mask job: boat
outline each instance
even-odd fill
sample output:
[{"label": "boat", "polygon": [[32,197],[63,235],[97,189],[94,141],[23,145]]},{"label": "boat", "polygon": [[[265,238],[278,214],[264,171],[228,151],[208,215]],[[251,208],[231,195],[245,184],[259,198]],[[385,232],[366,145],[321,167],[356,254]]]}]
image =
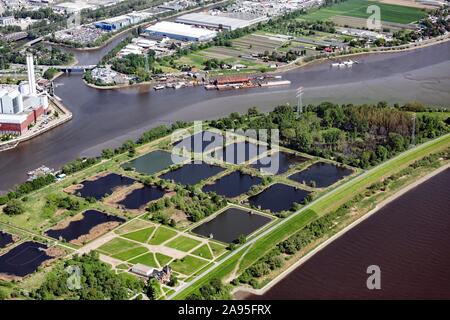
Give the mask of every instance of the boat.
[{"label": "boat", "polygon": [[156,90],[161,90],[165,88],[165,86],[163,85],[156,85],[158,86],[154,86],[153,89]]},{"label": "boat", "polygon": [[269,81],[265,83],[261,83],[261,86],[264,87],[270,87],[277,86],[290,85],[291,83],[291,81],[287,80],[281,80],[277,81]]}]

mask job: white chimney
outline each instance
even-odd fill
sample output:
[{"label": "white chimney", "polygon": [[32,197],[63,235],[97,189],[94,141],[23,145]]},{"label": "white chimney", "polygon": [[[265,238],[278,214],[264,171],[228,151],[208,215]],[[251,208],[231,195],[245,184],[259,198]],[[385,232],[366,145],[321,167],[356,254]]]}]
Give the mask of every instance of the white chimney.
[{"label": "white chimney", "polygon": [[33,56],[30,54],[28,54],[26,58],[27,64],[28,81],[29,87],[29,91],[30,95],[34,95],[37,93],[36,90],[36,85],[35,78],[34,67]]}]

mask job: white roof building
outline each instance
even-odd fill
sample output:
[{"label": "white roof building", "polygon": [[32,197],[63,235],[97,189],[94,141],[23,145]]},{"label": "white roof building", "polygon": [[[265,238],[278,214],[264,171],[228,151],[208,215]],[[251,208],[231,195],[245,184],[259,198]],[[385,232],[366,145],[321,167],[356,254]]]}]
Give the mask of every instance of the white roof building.
[{"label": "white roof building", "polygon": [[143,264],[137,263],[139,264],[135,264],[131,269],[131,272],[141,276],[148,277],[153,273],[154,269],[155,268],[152,268]]},{"label": "white roof building", "polygon": [[217,36],[217,32],[211,30],[199,28],[192,26],[174,22],[162,21],[164,22],[159,22],[145,29],[145,32],[151,36],[155,36],[159,38],[167,37],[178,40],[185,41],[207,41],[211,40]]},{"label": "white roof building", "polygon": [[252,17],[248,19],[244,19],[232,17],[221,15],[214,15],[207,13],[191,13],[189,14],[183,15],[177,18],[176,22],[192,25],[207,27],[216,29],[233,30],[250,26],[251,25],[267,20],[267,17],[261,16],[256,17]]}]

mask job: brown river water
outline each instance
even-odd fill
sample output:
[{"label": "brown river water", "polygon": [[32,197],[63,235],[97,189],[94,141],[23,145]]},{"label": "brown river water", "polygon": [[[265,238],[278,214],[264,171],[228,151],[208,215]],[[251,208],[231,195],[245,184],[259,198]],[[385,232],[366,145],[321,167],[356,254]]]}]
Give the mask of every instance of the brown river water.
[{"label": "brown river water", "polygon": [[[252,295],[247,299],[417,299],[450,299],[450,168],[423,183],[388,204],[372,216],[359,224],[331,243],[293,271],[261,296]],[[380,267],[381,275],[381,290],[367,290],[366,281],[369,276],[366,272],[369,265],[376,265]]]}]

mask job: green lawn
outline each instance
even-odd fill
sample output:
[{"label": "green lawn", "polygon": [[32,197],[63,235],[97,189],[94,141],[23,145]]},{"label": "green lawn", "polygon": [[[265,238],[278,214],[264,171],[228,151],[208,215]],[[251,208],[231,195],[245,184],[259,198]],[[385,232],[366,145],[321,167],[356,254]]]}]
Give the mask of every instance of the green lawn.
[{"label": "green lawn", "polygon": [[210,249],[209,248],[207,244],[206,244],[193,251],[192,254],[206,259],[213,259],[213,256]]},{"label": "green lawn", "polygon": [[145,254],[133,259],[128,262],[135,264],[136,264],[140,263],[150,267],[157,268],[159,267],[158,264],[155,259],[154,254],[155,253],[149,252]]},{"label": "green lawn", "polygon": [[170,241],[166,246],[175,249],[182,251],[187,252],[191,250],[200,244],[200,241],[184,236],[180,236]]},{"label": "green lawn", "polygon": [[115,238],[98,248],[98,250],[106,253],[112,255],[116,254],[123,251],[138,247],[139,245],[133,242],[123,239],[117,238]]},{"label": "green lawn", "polygon": [[156,231],[155,233],[149,241],[148,243],[154,245],[158,245],[176,236],[177,232],[168,228],[160,226]]},{"label": "green lawn", "polygon": [[153,232],[155,228],[153,227],[152,227],[145,229],[136,231],[122,235],[122,237],[124,237],[131,240],[137,241],[143,243],[147,243],[148,240],[150,236]]},{"label": "green lawn", "polygon": [[360,0],[346,0],[346,1],[327,7],[315,10],[301,17],[301,19],[310,21],[321,20],[327,20],[337,15],[361,18],[368,18],[371,14],[366,11],[369,5],[377,5],[380,9],[381,19],[382,21],[405,24],[420,20],[426,16],[425,12],[418,8],[407,7],[398,5],[387,4],[374,1]]},{"label": "green lawn", "polygon": [[162,267],[168,264],[172,259],[172,257],[159,253],[155,253],[155,256],[161,267]]},{"label": "green lawn", "polygon": [[148,250],[146,248],[142,247],[138,247],[128,250],[112,255],[112,257],[120,260],[127,261],[135,257],[144,253],[148,252]]},{"label": "green lawn", "polygon": [[178,272],[186,275],[190,275],[196,271],[200,269],[208,263],[209,262],[189,255],[182,259],[173,261],[170,265],[175,272]]},{"label": "green lawn", "polygon": [[221,256],[226,250],[226,247],[222,245],[211,241],[210,243],[209,241],[209,245],[214,256],[217,257]]}]

